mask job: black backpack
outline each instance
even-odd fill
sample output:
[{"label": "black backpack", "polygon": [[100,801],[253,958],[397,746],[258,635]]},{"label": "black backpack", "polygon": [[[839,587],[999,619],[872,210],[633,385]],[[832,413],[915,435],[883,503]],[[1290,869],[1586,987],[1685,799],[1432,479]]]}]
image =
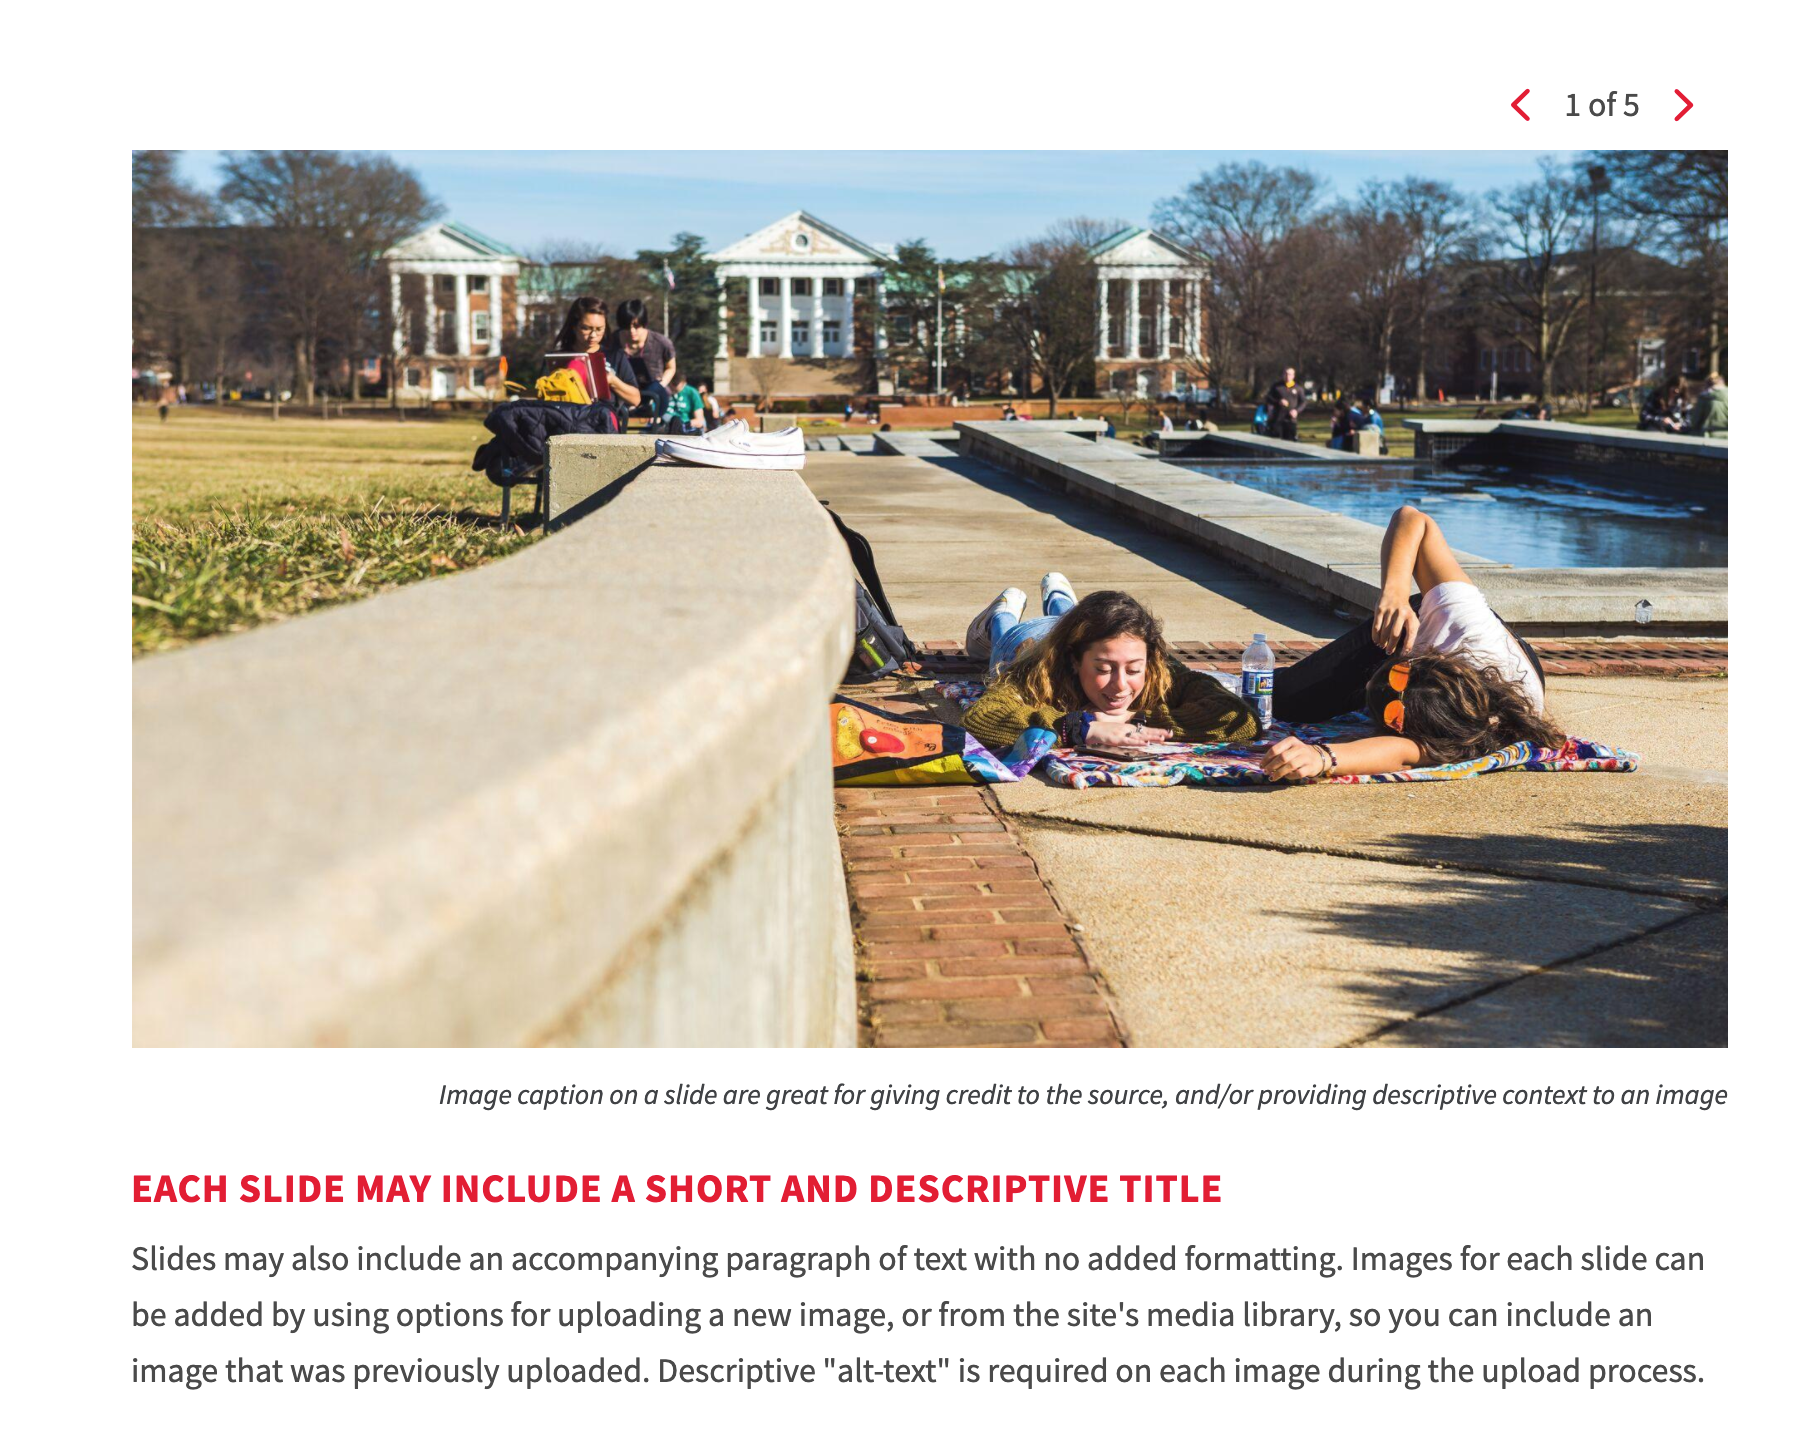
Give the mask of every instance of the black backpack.
[{"label": "black backpack", "polygon": [[895,672],[918,659],[918,653],[898,622],[879,579],[871,544],[862,535],[848,527],[828,504],[823,504],[846,543],[859,579],[855,583],[855,642],[844,678],[845,683],[872,681]]}]

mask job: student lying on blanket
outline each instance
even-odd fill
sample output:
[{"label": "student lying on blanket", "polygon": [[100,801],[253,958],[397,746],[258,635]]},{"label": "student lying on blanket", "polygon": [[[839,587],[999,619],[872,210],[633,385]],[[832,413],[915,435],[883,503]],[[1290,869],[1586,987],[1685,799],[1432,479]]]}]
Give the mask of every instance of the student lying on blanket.
[{"label": "student lying on blanket", "polygon": [[1543,717],[1545,679],[1538,654],[1498,618],[1459,564],[1436,521],[1407,504],[1393,515],[1382,546],[1382,593],[1372,619],[1274,675],[1274,713],[1282,722],[1319,722],[1364,708],[1388,734],[1316,746],[1289,736],[1272,746],[1261,763],[1268,776],[1277,781],[1305,781],[1328,775],[1361,775],[1467,761],[1524,739],[1542,747],[1562,747],[1567,737]]},{"label": "student lying on blanket", "polygon": [[1026,595],[1015,587],[1005,590],[971,622],[966,643],[970,656],[989,661],[989,686],[963,717],[964,728],[994,752],[1007,752],[1031,726],[1052,730],[1066,746],[1113,752],[1169,741],[1248,741],[1257,733],[1256,717],[1242,700],[1206,674],[1192,671],[1171,656],[1159,621],[1135,599],[1120,591],[1097,591],[1077,601],[1067,578],[1053,571],[1042,579],[1043,614],[1022,623]]}]

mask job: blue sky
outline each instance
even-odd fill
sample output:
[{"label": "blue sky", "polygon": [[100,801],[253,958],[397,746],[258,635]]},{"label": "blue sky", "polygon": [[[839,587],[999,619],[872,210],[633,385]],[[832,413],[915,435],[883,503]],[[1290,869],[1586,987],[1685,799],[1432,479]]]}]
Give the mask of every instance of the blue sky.
[{"label": "blue sky", "polygon": [[[945,257],[979,256],[1040,232],[1057,219],[1079,215],[1148,224],[1154,203],[1223,161],[1248,159],[1302,166],[1326,178],[1334,195],[1348,195],[1369,177],[1431,176],[1476,194],[1535,176],[1539,153],[1510,151],[1046,152],[641,152],[396,151],[389,154],[415,169],[446,208],[446,216],[521,250],[554,240],[594,243],[616,256],[659,246],[678,231],[697,232],[714,248],[800,208],[879,248],[921,235]],[[212,183],[219,154],[190,151],[184,164],[195,183]]]}]

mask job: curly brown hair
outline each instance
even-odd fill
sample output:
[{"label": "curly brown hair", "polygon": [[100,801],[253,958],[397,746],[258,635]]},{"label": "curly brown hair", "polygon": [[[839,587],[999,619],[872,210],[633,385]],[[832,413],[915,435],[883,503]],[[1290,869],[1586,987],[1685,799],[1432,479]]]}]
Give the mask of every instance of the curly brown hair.
[{"label": "curly brown hair", "polygon": [[1089,593],[1059,619],[1055,627],[1002,671],[1024,699],[1036,706],[1053,707],[1065,713],[1088,709],[1090,704],[1079,680],[1078,665],[1082,652],[1098,642],[1126,635],[1141,638],[1147,647],[1146,683],[1134,703],[1135,714],[1149,714],[1165,700],[1170,685],[1169,652],[1161,620],[1132,596],[1121,591],[1106,590]]},{"label": "curly brown hair", "polygon": [[[1568,737],[1535,708],[1522,688],[1494,665],[1478,663],[1456,655],[1423,655],[1410,657],[1411,673],[1402,695],[1404,709],[1402,735],[1415,742],[1429,765],[1468,761],[1517,742],[1529,741],[1540,747],[1559,748]],[[1394,662],[1388,662],[1373,673],[1366,687],[1366,710],[1383,727],[1385,706],[1396,696],[1387,679]]]}]

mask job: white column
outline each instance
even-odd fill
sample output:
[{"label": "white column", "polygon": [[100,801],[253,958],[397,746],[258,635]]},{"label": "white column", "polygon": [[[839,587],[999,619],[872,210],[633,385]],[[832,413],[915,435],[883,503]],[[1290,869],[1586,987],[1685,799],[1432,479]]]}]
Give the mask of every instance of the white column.
[{"label": "white column", "polygon": [[1107,359],[1110,355],[1110,334],[1109,281],[1104,273],[1098,278],[1098,358]]},{"label": "white column", "polygon": [[855,355],[856,317],[855,287],[856,279],[852,277],[844,277],[844,320],[842,356],[851,357]]},{"label": "white column", "polygon": [[393,265],[391,271],[390,283],[391,305],[393,324],[392,352],[397,355],[404,354],[406,341],[406,331],[403,313],[403,295],[400,271]]},{"label": "white column", "polygon": [[1126,357],[1133,359],[1140,357],[1139,331],[1139,305],[1140,283],[1136,275],[1127,279],[1126,324]]},{"label": "white column", "polygon": [[811,279],[810,336],[811,357],[816,358],[824,358],[823,321],[823,274],[814,274]]},{"label": "white column", "polygon": [[747,357],[754,358],[760,356],[760,303],[759,278],[751,275],[748,280],[749,335],[747,349]]},{"label": "white column", "polygon": [[502,352],[502,292],[500,275],[493,273],[487,278],[488,320],[490,332],[488,356],[497,358]]},{"label": "white column", "polygon": [[1190,308],[1189,329],[1191,339],[1190,350],[1193,356],[1200,357],[1205,351],[1203,343],[1202,311],[1203,307],[1202,280],[1199,276],[1191,279],[1189,304]]},{"label": "white column", "polygon": [[780,357],[792,357],[791,327],[792,319],[792,277],[784,273],[779,277],[779,296],[780,300],[777,333]]},{"label": "white column", "polygon": [[1161,359],[1168,359],[1170,355],[1171,331],[1170,304],[1170,280],[1164,277],[1159,284],[1159,297],[1156,330],[1156,339],[1158,355]]},{"label": "white column", "polygon": [[887,352],[888,342],[886,328],[886,294],[884,276],[877,276],[874,280],[875,320],[875,351],[877,356],[883,355]]},{"label": "white column", "polygon": [[424,357],[438,355],[437,343],[435,277],[433,273],[424,271],[422,275],[424,299]]},{"label": "white column", "polygon": [[463,357],[471,354],[472,350],[470,326],[470,277],[463,273],[455,274],[455,310],[456,318],[455,355]]},{"label": "white column", "polygon": [[717,289],[717,307],[718,341],[716,357],[720,359],[728,359],[730,355],[729,330],[729,318],[727,296],[727,282],[724,276],[720,274],[716,277]]}]

